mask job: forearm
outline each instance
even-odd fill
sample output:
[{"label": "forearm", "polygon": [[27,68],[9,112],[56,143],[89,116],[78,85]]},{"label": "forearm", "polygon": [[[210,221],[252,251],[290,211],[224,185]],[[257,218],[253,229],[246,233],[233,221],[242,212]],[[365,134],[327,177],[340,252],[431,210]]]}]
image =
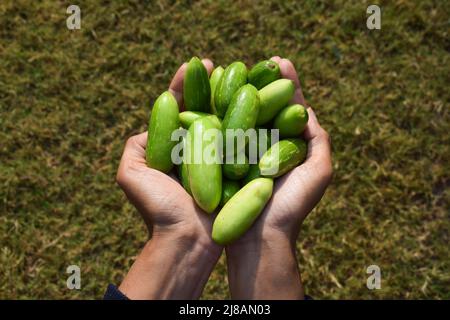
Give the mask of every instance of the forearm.
[{"label": "forearm", "polygon": [[228,273],[231,295],[232,299],[303,299],[304,295],[300,275],[297,264],[295,252],[295,245],[285,237],[280,236],[265,239],[260,241],[254,241],[247,243],[241,243],[229,246],[226,250],[227,254]]},{"label": "forearm", "polygon": [[209,251],[198,241],[194,241],[183,239],[176,239],[166,236],[155,236],[147,243],[125,278],[119,288],[129,299],[196,299],[200,296],[212,270],[220,254],[218,250]]}]

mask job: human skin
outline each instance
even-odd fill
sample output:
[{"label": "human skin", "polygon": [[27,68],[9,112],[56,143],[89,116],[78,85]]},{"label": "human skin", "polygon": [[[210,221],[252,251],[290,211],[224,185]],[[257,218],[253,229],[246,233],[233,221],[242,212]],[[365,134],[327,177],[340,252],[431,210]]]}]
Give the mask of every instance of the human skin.
[{"label": "human skin", "polygon": [[[119,288],[129,299],[195,299],[200,296],[210,274],[222,252],[222,248],[214,243],[211,238],[212,221],[214,217],[203,212],[175,178],[148,167],[145,160],[145,148],[147,140],[147,132],[132,137],[127,141],[117,174],[117,181],[129,199],[139,211],[149,230],[151,237],[127,274]],[[300,166],[276,181],[273,196],[261,216],[247,233],[239,240],[226,248],[231,295],[233,299],[302,299],[304,295],[295,254],[295,244],[301,223],[321,198],[331,178],[331,159],[328,135],[319,125],[312,109],[308,108],[310,119],[305,130],[304,137],[308,142],[308,152],[306,161]],[[288,60],[276,57],[271,58],[279,63],[283,77],[293,80],[296,86],[293,103],[300,103],[306,106],[295,69]],[[183,111],[182,97],[183,79],[186,64],[183,64],[176,73],[169,88]],[[202,61],[210,74],[213,68],[212,62],[206,59]]]},{"label": "human skin", "polygon": [[291,103],[299,103],[307,107],[309,119],[302,137],[308,142],[308,150],[306,160],[300,165],[287,174],[275,180],[273,195],[262,214],[251,228],[238,240],[226,248],[228,268],[228,275],[231,294],[232,299],[304,299],[304,292],[297,263],[295,246],[302,222],[321,199],[332,178],[331,148],[328,134],[320,125],[311,107],[309,107],[304,98],[297,73],[293,64],[288,60],[276,56],[271,59],[280,64],[281,73],[283,77],[294,81],[296,89]]},{"label": "human skin", "polygon": [[[201,295],[203,288],[223,249],[211,240],[211,232],[213,217],[203,212],[175,178],[147,166],[145,158],[145,149],[147,141],[147,132],[128,138],[116,177],[118,183],[128,198],[139,211],[148,228],[151,239],[146,244],[118,289],[130,299],[196,299]],[[177,100],[178,104],[182,106],[182,93],[184,72],[187,64],[183,64],[175,75],[170,85],[169,90]],[[209,73],[213,70],[213,63],[205,58],[203,62]]]}]

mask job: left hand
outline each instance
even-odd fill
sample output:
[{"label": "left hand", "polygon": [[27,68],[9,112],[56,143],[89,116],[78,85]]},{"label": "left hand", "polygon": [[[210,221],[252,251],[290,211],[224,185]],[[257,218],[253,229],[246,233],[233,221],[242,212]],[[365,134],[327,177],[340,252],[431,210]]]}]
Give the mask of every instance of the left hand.
[{"label": "left hand", "polygon": [[[272,57],[280,66],[282,76],[293,81],[296,88],[292,103],[299,103],[306,107],[310,118],[302,135],[308,144],[307,158],[303,163],[275,181],[273,195],[261,215],[250,229],[239,239],[227,247],[227,257],[232,298],[241,298],[245,299],[254,298],[265,299],[284,298],[303,298],[303,292],[295,254],[295,244],[302,223],[306,217],[321,199],[332,177],[331,148],[328,134],[320,125],[312,109],[307,105],[302,93],[297,73],[291,61],[277,57]],[[247,280],[244,285],[245,279],[251,279],[251,283]]]}]

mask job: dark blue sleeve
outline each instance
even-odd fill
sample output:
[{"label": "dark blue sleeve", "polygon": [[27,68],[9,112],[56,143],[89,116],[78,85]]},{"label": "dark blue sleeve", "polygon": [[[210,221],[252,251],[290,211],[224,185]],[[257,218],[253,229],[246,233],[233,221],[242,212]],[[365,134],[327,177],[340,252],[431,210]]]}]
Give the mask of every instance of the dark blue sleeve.
[{"label": "dark blue sleeve", "polygon": [[103,300],[129,300],[123,293],[119,291],[119,289],[115,286],[111,284],[109,284],[103,298]]},{"label": "dark blue sleeve", "polygon": [[[105,300],[129,300],[123,293],[119,291],[119,289],[115,286],[111,284],[109,284],[103,298]],[[313,300],[313,298],[311,296],[305,295],[305,300]]]}]

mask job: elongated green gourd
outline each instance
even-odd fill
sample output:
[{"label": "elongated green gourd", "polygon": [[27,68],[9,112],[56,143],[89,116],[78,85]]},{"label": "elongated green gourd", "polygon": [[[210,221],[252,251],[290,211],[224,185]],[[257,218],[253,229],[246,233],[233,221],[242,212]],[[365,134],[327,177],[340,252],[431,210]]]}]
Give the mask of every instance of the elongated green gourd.
[{"label": "elongated green gourd", "polygon": [[249,169],[249,163],[248,159],[242,151],[241,158],[239,158],[237,154],[234,158],[225,158],[225,161],[223,165],[223,172],[224,176],[231,180],[239,180],[245,177],[246,176]]},{"label": "elongated green gourd", "polygon": [[254,65],[248,74],[248,82],[253,85],[258,89],[260,89],[272,82],[281,78],[281,74],[279,66],[275,61],[269,60],[264,60]]},{"label": "elongated green gourd", "polygon": [[146,159],[148,166],[166,173],[172,169],[173,165],[171,154],[172,150],[177,143],[177,141],[171,141],[172,132],[179,128],[179,111],[177,102],[173,95],[167,91],[160,95],[153,106],[149,122],[148,133],[148,137],[146,151]]},{"label": "elongated green gourd", "polygon": [[187,164],[183,163],[181,163],[178,167],[179,178],[184,189],[191,195],[192,195],[192,193],[190,189],[189,178],[187,168]]},{"label": "elongated green gourd", "polygon": [[223,74],[225,70],[222,66],[219,66],[215,68],[211,74],[210,78],[211,98],[210,105],[211,103],[211,111],[209,111],[213,114],[217,114],[217,110],[215,108],[214,93],[218,83],[223,75]]},{"label": "elongated green gourd", "polygon": [[299,104],[295,104],[287,107],[281,110],[279,114],[275,117],[274,122],[274,128],[279,130],[279,134],[280,138],[291,138],[298,137],[303,131],[309,119],[308,114],[306,108]]},{"label": "elongated green gourd", "polygon": [[271,83],[259,90],[260,104],[260,110],[257,121],[256,125],[262,125],[270,121],[282,108],[286,106],[294,94],[295,87],[292,81],[287,79],[279,79]]},{"label": "elongated green gourd", "polygon": [[212,237],[215,242],[221,245],[226,245],[231,243],[239,238],[249,229],[260,214],[271,197],[273,189],[273,180],[269,178],[257,178],[246,185],[240,190],[226,203],[217,216],[213,224]]},{"label": "elongated green gourd", "polygon": [[287,139],[285,140],[281,140],[275,144],[264,154],[259,163],[260,174],[263,176],[275,178],[281,176],[297,166],[306,159],[307,145],[305,141],[301,139]]},{"label": "elongated green gourd", "polygon": [[187,144],[184,151],[190,151],[186,158],[189,179],[189,183],[192,195],[199,207],[208,213],[212,213],[219,204],[222,196],[222,170],[220,160],[216,158],[219,154],[219,139],[221,132],[216,127],[214,123],[207,117],[202,117],[192,123],[188,131]]},{"label": "elongated green gourd", "polygon": [[190,155],[189,151],[186,150],[188,145],[186,137],[184,137],[182,142],[183,144],[183,157],[182,162],[178,167],[178,173],[179,179],[184,189],[192,196],[192,193],[190,187],[188,171],[188,167],[186,162],[184,158],[184,155]]},{"label": "elongated green gourd", "polygon": [[261,177],[261,176],[258,164],[251,164],[249,168],[248,172],[246,176],[243,180],[243,184],[246,184],[255,179]]},{"label": "elongated green gourd", "polygon": [[215,104],[215,109],[219,117],[224,117],[231,100],[236,91],[242,86],[247,83],[247,69],[244,63],[238,61],[231,64],[226,68],[216,87],[214,94]]},{"label": "elongated green gourd", "polygon": [[222,194],[221,203],[220,201],[220,206],[223,207],[233,195],[239,191],[240,187],[240,186],[239,182],[225,179],[223,179]]},{"label": "elongated green gourd", "polygon": [[208,116],[214,123],[218,129],[221,129],[221,121],[217,116],[202,112],[194,111],[184,111],[179,114],[179,116],[180,122],[183,128],[188,129],[189,129],[190,125],[196,120],[202,117]]},{"label": "elongated green gourd", "polygon": [[[255,127],[256,134],[256,138],[250,139],[246,147],[246,153],[248,157],[251,164],[257,163],[266,151],[271,147],[272,143],[272,134],[271,129],[268,129],[260,127]],[[277,142],[280,139],[276,139]]]},{"label": "elongated green gourd", "polygon": [[188,64],[185,72],[183,84],[183,99],[186,110],[191,111],[196,111],[209,112],[210,108],[211,90],[207,70],[199,58],[193,57]]},{"label": "elongated green gourd", "polygon": [[258,92],[255,87],[249,84],[246,84],[237,91],[233,97],[228,108],[224,119],[222,123],[222,129],[224,136],[224,144],[226,147],[227,139],[227,134],[230,141],[234,141],[235,148],[232,150],[227,150],[226,153],[229,158],[233,156],[242,150],[241,147],[245,149],[245,144],[239,148],[237,138],[229,135],[239,133],[236,129],[241,129],[245,134],[246,130],[254,128],[259,111],[259,99]]}]

